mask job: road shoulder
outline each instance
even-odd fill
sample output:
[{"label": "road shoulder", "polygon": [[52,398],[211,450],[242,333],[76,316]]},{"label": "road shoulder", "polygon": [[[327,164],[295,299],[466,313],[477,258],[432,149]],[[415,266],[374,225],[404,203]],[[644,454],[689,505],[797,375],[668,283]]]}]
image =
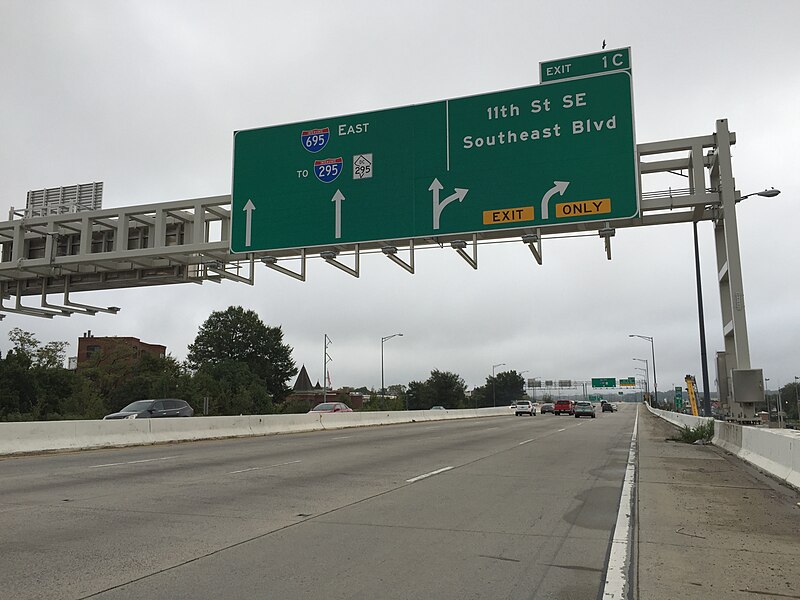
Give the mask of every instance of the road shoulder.
[{"label": "road shoulder", "polygon": [[637,597],[653,600],[678,598],[705,600],[712,598],[739,599],[764,597],[800,599],[800,495],[759,473],[722,449],[711,446],[696,446],[668,440],[676,434],[677,428],[647,411],[640,411],[639,430]]}]

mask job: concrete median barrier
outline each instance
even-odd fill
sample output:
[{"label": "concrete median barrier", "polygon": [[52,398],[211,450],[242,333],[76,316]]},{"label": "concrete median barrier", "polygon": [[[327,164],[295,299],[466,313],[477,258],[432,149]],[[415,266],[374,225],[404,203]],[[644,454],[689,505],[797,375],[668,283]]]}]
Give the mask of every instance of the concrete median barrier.
[{"label": "concrete median barrier", "polygon": [[8,423],[0,423],[0,456],[50,451],[73,450],[197,440],[253,436],[369,426],[508,415],[507,407],[481,409],[369,412],[230,416],[159,419],[137,419]]}]

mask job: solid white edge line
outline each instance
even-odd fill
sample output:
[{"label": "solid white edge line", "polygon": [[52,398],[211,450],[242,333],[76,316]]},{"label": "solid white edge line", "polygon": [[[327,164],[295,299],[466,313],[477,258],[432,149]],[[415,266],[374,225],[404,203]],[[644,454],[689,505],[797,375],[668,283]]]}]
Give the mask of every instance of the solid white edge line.
[{"label": "solid white edge line", "polygon": [[625,476],[620,499],[620,505],[611,545],[602,598],[607,599],[624,600],[628,598],[628,576],[631,558],[634,491],[635,485],[638,422],[639,410],[638,406],[632,435]]},{"label": "solid white edge line", "polygon": [[419,476],[406,480],[407,483],[411,483],[433,476],[450,470],[455,467],[448,466]]}]

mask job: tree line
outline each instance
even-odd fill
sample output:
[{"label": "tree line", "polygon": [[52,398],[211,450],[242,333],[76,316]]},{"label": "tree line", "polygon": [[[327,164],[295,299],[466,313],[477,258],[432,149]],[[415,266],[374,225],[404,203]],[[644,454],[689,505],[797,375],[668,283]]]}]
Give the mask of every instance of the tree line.
[{"label": "tree line", "polygon": [[[12,348],[0,360],[0,421],[79,419],[96,419],[117,411],[133,401],[149,398],[180,398],[185,400],[201,415],[206,404],[210,415],[264,414],[307,411],[307,404],[288,401],[291,390],[287,383],[298,373],[290,346],[284,343],[282,328],[267,326],[254,311],[232,306],[225,310],[213,312],[200,327],[183,363],[170,356],[160,357],[144,353],[123,344],[93,353],[79,370],[64,369],[68,342],[50,342],[43,344],[31,333],[15,327],[8,335]],[[451,409],[507,405],[524,396],[524,379],[514,371],[499,373],[468,395],[465,381],[458,374],[434,369],[427,380],[388,387],[386,394],[360,388],[368,397],[362,410],[419,410],[438,405]]]}]

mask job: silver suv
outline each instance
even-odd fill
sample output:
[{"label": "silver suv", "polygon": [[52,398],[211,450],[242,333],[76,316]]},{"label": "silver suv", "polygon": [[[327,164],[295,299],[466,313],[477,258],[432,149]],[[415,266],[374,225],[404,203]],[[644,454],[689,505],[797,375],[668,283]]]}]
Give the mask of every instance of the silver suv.
[{"label": "silver suv", "polygon": [[536,416],[536,408],[531,401],[524,400],[516,402],[515,415],[518,416],[526,414],[530,416]]}]

